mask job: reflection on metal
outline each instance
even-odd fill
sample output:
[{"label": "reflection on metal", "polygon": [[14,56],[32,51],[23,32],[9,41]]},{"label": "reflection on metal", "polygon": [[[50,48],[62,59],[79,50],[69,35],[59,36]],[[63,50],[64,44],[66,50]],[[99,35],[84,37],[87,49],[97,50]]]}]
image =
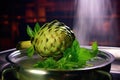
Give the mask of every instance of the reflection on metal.
[{"label": "reflection on metal", "polygon": [[106,51],[112,54],[112,56],[113,54],[115,58],[120,60],[120,47],[105,47],[101,46],[100,45],[99,50],[104,51]]},{"label": "reflection on metal", "polygon": [[112,64],[111,69],[111,73],[118,73],[116,74],[120,73],[120,47],[99,47],[100,50],[109,52],[109,54],[110,52],[113,56],[114,54],[115,60]]},{"label": "reflection on metal", "polygon": [[44,75],[48,73],[45,71],[34,69],[29,69],[25,71],[27,71],[29,73],[35,74]]}]

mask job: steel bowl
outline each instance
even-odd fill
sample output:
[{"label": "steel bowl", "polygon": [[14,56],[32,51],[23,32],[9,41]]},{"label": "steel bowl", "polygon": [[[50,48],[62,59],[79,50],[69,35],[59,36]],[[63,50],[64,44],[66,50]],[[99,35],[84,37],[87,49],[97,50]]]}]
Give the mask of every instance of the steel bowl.
[{"label": "steel bowl", "polygon": [[[98,57],[101,59],[97,59],[88,61],[88,63],[94,65],[92,66],[86,66],[85,68],[71,69],[64,70],[52,69],[48,69],[34,68],[33,65],[34,64],[39,60],[41,60],[41,58],[37,55],[35,55],[32,57],[31,58],[26,55],[26,50],[18,50],[8,55],[6,58],[8,61],[9,62],[12,64],[12,68],[10,69],[6,69],[3,73],[3,74],[9,70],[11,70],[11,69],[15,71],[16,76],[18,79],[19,80],[101,80],[105,79],[107,80],[111,80],[110,70],[111,68],[111,64],[114,60],[114,56],[111,54],[107,52],[101,51],[99,51],[98,55],[97,53],[97,57]],[[4,80],[4,78],[2,79]]]}]

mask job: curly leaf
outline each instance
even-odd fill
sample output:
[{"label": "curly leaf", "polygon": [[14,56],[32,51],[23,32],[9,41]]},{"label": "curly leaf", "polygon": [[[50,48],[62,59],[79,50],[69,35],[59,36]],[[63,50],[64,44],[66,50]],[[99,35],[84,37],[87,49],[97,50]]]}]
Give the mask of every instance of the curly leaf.
[{"label": "curly leaf", "polygon": [[27,33],[30,37],[34,37],[34,33],[35,34],[33,30],[28,26],[30,25],[27,25]]}]

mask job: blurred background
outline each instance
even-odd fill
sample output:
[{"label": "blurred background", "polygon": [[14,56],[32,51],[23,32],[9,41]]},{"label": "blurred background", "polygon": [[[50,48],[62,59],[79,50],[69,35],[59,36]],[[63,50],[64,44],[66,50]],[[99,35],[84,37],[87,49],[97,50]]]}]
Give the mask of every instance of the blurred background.
[{"label": "blurred background", "polygon": [[[29,40],[29,38],[27,34],[26,33],[26,29],[27,25],[31,25],[29,26],[34,27],[35,23],[38,22],[42,25],[46,22],[49,22],[55,19],[65,23],[65,24],[73,29],[75,22],[76,19],[77,21],[77,17],[75,13],[78,8],[77,3],[78,5],[78,1],[76,0],[0,0],[0,51],[16,47],[16,44],[20,41],[25,40]],[[106,35],[111,37],[111,40],[107,41],[106,39],[102,39],[100,38],[101,36],[100,34],[96,37],[95,33],[96,34],[95,30],[93,30],[94,34],[92,33],[93,36],[90,36],[89,43],[90,43],[96,39],[99,43],[99,45],[106,46],[115,46],[120,47],[120,5],[120,0],[109,0],[111,4],[110,5],[112,6],[107,6],[112,8],[114,8],[113,13],[108,14],[102,17],[106,20],[105,23],[102,25],[105,27],[102,27]],[[114,28],[115,30],[115,35],[114,33],[110,34]],[[109,19],[115,20],[112,22],[112,26],[111,23],[109,21]],[[100,16],[96,18],[98,19],[101,18]],[[111,9],[110,8],[106,8],[109,9]],[[114,21],[114,25],[113,23]]]}]

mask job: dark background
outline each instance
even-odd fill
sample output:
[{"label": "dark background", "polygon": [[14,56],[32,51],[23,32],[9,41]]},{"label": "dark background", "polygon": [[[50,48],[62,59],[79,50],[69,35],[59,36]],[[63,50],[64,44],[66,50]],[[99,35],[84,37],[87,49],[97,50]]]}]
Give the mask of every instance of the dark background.
[{"label": "dark background", "polygon": [[[51,21],[55,19],[59,20],[63,22],[67,25],[72,28],[73,24],[73,20],[75,16],[74,15],[75,6],[74,4],[74,0],[0,0],[0,51],[16,47],[16,44],[20,41],[24,40],[28,40],[29,38],[26,33],[26,26],[29,25],[32,27],[34,27],[34,24],[37,22],[39,22],[41,26],[42,25],[46,22],[47,22]],[[117,27],[118,31],[118,34],[114,36],[116,36],[116,42],[114,42],[114,40],[109,43],[104,42],[104,44],[102,43],[98,43],[101,45],[111,46],[115,46],[119,47],[120,45],[120,22],[119,24],[120,18],[120,9],[119,4],[120,6],[120,0],[111,0],[112,6],[113,4],[116,10],[116,12],[112,15],[112,19],[113,18],[116,19],[117,23],[117,26],[112,26],[114,27],[112,28]],[[107,17],[105,15],[105,18],[107,18],[111,17],[111,16],[108,15]]]}]

